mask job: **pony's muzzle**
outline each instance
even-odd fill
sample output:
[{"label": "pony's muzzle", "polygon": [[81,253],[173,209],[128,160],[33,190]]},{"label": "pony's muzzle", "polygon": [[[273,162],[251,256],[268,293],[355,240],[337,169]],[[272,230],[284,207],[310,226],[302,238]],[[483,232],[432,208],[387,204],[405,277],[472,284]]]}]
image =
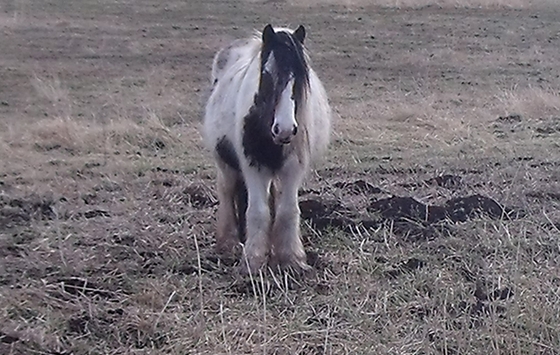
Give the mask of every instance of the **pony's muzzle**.
[{"label": "pony's muzzle", "polygon": [[277,122],[272,128],[271,133],[272,131],[272,137],[275,144],[286,144],[290,143],[297,133],[298,130],[297,125],[293,124],[291,128],[287,129],[281,129],[279,124]]}]

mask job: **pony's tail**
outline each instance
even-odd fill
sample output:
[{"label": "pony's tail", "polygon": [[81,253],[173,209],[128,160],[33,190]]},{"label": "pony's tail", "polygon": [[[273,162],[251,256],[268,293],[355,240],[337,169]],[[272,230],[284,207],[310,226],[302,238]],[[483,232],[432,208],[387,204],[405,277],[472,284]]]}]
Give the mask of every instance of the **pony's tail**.
[{"label": "pony's tail", "polygon": [[242,177],[237,179],[235,190],[235,201],[237,216],[237,222],[239,239],[243,244],[246,240],[246,215],[248,204],[248,194],[246,186],[244,181]]}]

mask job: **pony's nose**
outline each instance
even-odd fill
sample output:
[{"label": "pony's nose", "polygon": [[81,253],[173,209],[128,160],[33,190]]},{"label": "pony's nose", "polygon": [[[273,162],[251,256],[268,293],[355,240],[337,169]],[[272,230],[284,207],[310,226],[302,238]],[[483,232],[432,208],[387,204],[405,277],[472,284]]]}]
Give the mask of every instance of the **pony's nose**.
[{"label": "pony's nose", "polygon": [[272,128],[271,132],[274,140],[277,144],[286,144],[290,142],[292,138],[296,135],[298,130],[297,125],[294,124],[290,129],[281,129],[279,125],[280,124],[275,124]]}]

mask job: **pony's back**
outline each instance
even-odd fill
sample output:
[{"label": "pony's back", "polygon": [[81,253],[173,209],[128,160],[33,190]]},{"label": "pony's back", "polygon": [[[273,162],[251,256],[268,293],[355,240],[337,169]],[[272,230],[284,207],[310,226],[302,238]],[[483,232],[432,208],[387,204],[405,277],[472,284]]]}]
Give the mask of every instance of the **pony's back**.
[{"label": "pony's back", "polygon": [[251,38],[252,39],[239,39],[234,41],[227,46],[219,51],[214,57],[211,76],[212,82],[214,86],[224,75],[229,70],[230,70],[238,64],[242,62],[247,62],[255,51],[253,48],[257,48],[259,40]]}]

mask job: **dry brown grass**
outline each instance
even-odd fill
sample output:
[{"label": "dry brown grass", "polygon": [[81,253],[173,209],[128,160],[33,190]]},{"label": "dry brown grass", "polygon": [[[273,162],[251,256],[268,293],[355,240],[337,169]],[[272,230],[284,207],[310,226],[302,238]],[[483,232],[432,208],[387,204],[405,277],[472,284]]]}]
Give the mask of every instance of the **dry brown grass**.
[{"label": "dry brown grass", "polygon": [[[0,354],[557,354],[560,350],[560,301],[558,293],[560,262],[559,146],[558,10],[520,2],[482,1],[403,1],[313,3],[314,8],[301,10],[311,3],[269,2],[242,3],[156,2],[52,2],[42,7],[23,0],[0,6],[0,47],[5,49],[0,59],[0,264]],[[371,202],[392,195],[413,197],[426,204],[441,204],[454,197],[481,193],[520,213],[512,220],[480,216],[464,222],[419,226],[423,234],[387,218],[376,224],[320,228],[304,220],[304,237],[307,250],[317,259],[311,273],[302,278],[266,271],[249,279],[238,276],[233,261],[218,259],[213,252],[215,199],[213,162],[202,146],[199,131],[200,105],[205,96],[212,55],[226,40],[250,34],[266,22],[306,24],[308,41],[314,63],[329,92],[337,116],[330,153],[307,182],[303,200],[312,198],[336,204],[333,216],[378,222],[380,214],[367,209]],[[335,184],[362,179],[382,189],[381,193],[353,191]],[[425,182],[441,173],[460,177],[460,184],[448,187]]]}]

